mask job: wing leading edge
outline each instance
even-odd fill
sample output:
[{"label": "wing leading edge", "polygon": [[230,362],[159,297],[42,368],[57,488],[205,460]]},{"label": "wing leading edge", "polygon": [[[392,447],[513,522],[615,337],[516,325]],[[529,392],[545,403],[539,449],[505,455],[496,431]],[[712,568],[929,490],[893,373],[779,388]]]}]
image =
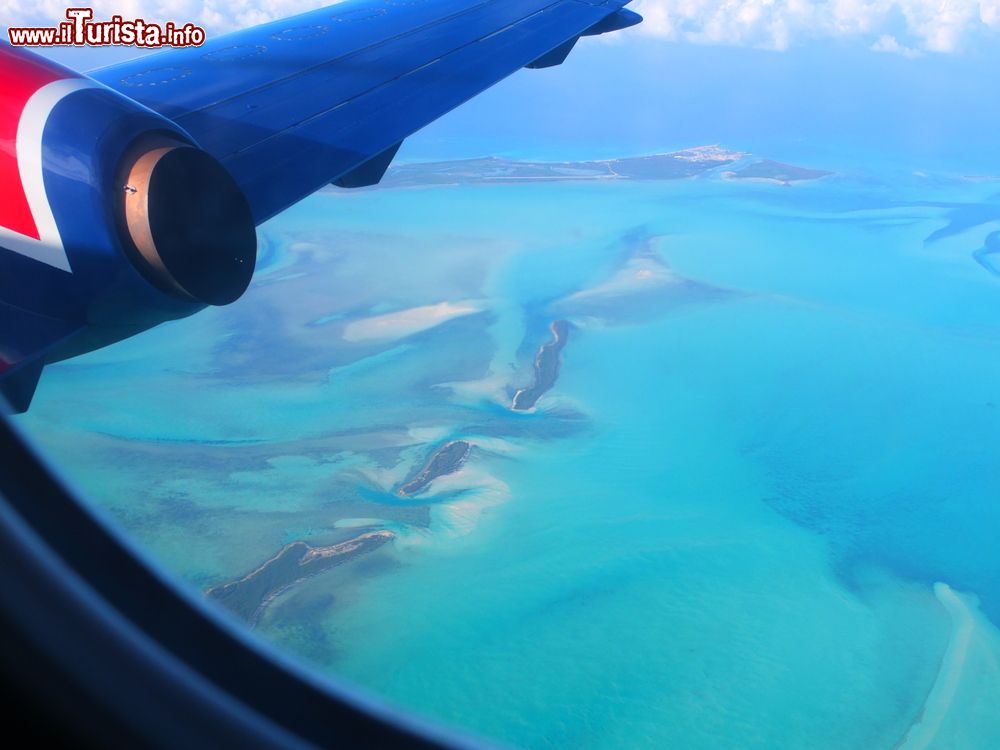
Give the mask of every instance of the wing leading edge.
[{"label": "wing leading edge", "polygon": [[639,22],[641,17],[623,7],[629,0],[351,0],[340,4],[216,38],[200,48],[159,53],[91,73],[94,78],[175,121],[227,167],[246,194],[258,224],[331,182],[350,186],[376,183],[400,144],[409,135],[521,68],[559,64],[581,36],[619,30]]}]

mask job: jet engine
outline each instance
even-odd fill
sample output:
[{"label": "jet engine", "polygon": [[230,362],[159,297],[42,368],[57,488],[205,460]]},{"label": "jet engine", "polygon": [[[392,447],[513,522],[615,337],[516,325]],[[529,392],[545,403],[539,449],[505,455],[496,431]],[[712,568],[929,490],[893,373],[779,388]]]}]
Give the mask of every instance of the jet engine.
[{"label": "jet engine", "polygon": [[0,197],[0,247],[10,252],[0,253],[0,299],[25,315],[65,323],[65,329],[79,331],[49,353],[48,362],[101,346],[167,320],[191,314],[206,305],[225,305],[238,299],[249,285],[256,261],[256,230],[247,200],[224,166],[206,152],[176,123],[117,92],[26,51],[0,48]]}]

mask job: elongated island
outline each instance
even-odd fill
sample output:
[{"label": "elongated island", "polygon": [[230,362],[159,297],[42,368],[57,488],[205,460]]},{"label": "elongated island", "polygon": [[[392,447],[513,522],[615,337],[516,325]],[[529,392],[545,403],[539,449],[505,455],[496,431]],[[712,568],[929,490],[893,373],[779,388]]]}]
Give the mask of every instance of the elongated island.
[{"label": "elongated island", "polygon": [[210,588],[205,593],[207,598],[218,602],[252,625],[256,623],[265,609],[278,595],[304,580],[376,549],[396,536],[386,529],[367,532],[342,542],[326,546],[312,546],[301,540],[290,543],[281,549],[276,555],[242,578]]},{"label": "elongated island", "polygon": [[558,378],[561,362],[561,352],[569,337],[570,323],[565,320],[556,320],[549,325],[553,338],[541,346],[536,355],[534,365],[535,378],[532,386],[517,391],[514,395],[511,408],[516,411],[524,411],[533,408],[540,397],[553,387]]},{"label": "elongated island", "polygon": [[462,440],[454,440],[443,445],[432,454],[418,474],[397,489],[396,494],[402,497],[409,497],[417,494],[427,488],[435,479],[458,471],[468,458],[472,447],[469,442]]}]

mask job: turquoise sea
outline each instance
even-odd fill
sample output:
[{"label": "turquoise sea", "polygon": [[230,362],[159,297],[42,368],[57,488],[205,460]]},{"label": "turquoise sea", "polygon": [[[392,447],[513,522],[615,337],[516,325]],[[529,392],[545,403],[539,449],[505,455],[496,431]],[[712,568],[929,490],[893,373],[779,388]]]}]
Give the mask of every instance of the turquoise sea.
[{"label": "turquoise sea", "polygon": [[[324,192],[262,227],[258,277],[243,300],[46,370],[32,410],[18,421],[93,506],[196,594],[246,574],[293,541],[328,546],[379,528],[393,532],[393,542],[290,587],[265,609],[254,631],[293,659],[405,708],[506,745],[535,749],[992,750],[1000,746],[1000,476],[1000,153],[996,146],[998,54],[987,37],[951,55],[887,56],[852,42],[805,40],[786,52],[669,43],[624,31],[609,43],[587,39],[560,68],[517,74],[404,143],[399,160],[422,161],[490,156],[551,161],[626,157],[711,143],[835,174],[790,186],[725,180],[720,169],[693,180],[638,182],[593,181]],[[556,319],[572,322],[557,384],[526,414],[510,410],[513,393],[532,384],[532,360]],[[473,444],[467,464],[413,498],[393,493],[450,439]]]},{"label": "turquoise sea", "polygon": [[[365,528],[394,530],[392,544],[292,587],[267,608],[256,632],[322,672],[349,680],[399,705],[509,745],[531,748],[994,748],[1000,746],[1000,502],[1000,394],[1000,279],[974,258],[1000,227],[1000,182],[874,166],[845,168],[819,160],[835,176],[790,186],[725,180],[717,172],[695,180],[488,185],[318,194],[263,227],[261,271],[245,299],[47,370],[34,405],[21,423],[94,505],[139,542],[158,563],[200,590],[247,573],[292,540],[327,545]],[[557,383],[528,414],[509,410],[511,392],[530,383],[532,358],[557,317],[574,323]],[[444,441],[461,438],[474,445],[468,464],[416,498],[402,500],[390,491]],[[463,311],[428,324],[420,310],[443,302]]]}]

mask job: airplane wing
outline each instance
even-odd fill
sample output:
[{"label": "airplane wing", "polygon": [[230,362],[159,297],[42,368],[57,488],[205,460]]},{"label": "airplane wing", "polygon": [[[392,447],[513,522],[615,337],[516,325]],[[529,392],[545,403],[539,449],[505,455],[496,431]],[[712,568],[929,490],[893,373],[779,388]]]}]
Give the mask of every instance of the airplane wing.
[{"label": "airplane wing", "polygon": [[343,3],[209,40],[203,47],[165,51],[90,73],[93,78],[176,122],[205,150],[221,161],[247,196],[254,219],[258,224],[331,182],[350,188],[378,182],[404,138],[522,67],[545,67],[561,63],[580,36],[614,31],[638,23],[642,17],[622,7],[630,0],[349,0]]},{"label": "airplane wing", "polygon": [[[332,6],[215,38],[196,48],[170,49],[82,76],[26,51],[0,46],[0,195],[0,305],[0,393],[19,411],[26,409],[43,364],[101,347],[168,320],[192,314],[207,304],[226,304],[244,291],[252,273],[255,226],[330,183],[354,188],[378,183],[404,138],[522,67],[537,68],[561,64],[581,36],[611,32],[634,25],[642,18],[624,7],[629,0],[349,0]],[[197,149],[152,149],[150,137],[190,138]],[[129,159],[128,183],[115,186],[112,173]]]},{"label": "airplane wing", "polygon": [[0,394],[16,412],[24,411],[32,397],[44,363],[44,357],[48,350],[77,332],[82,326],[70,322],[38,315],[0,302],[0,330],[3,334],[0,344]]}]

